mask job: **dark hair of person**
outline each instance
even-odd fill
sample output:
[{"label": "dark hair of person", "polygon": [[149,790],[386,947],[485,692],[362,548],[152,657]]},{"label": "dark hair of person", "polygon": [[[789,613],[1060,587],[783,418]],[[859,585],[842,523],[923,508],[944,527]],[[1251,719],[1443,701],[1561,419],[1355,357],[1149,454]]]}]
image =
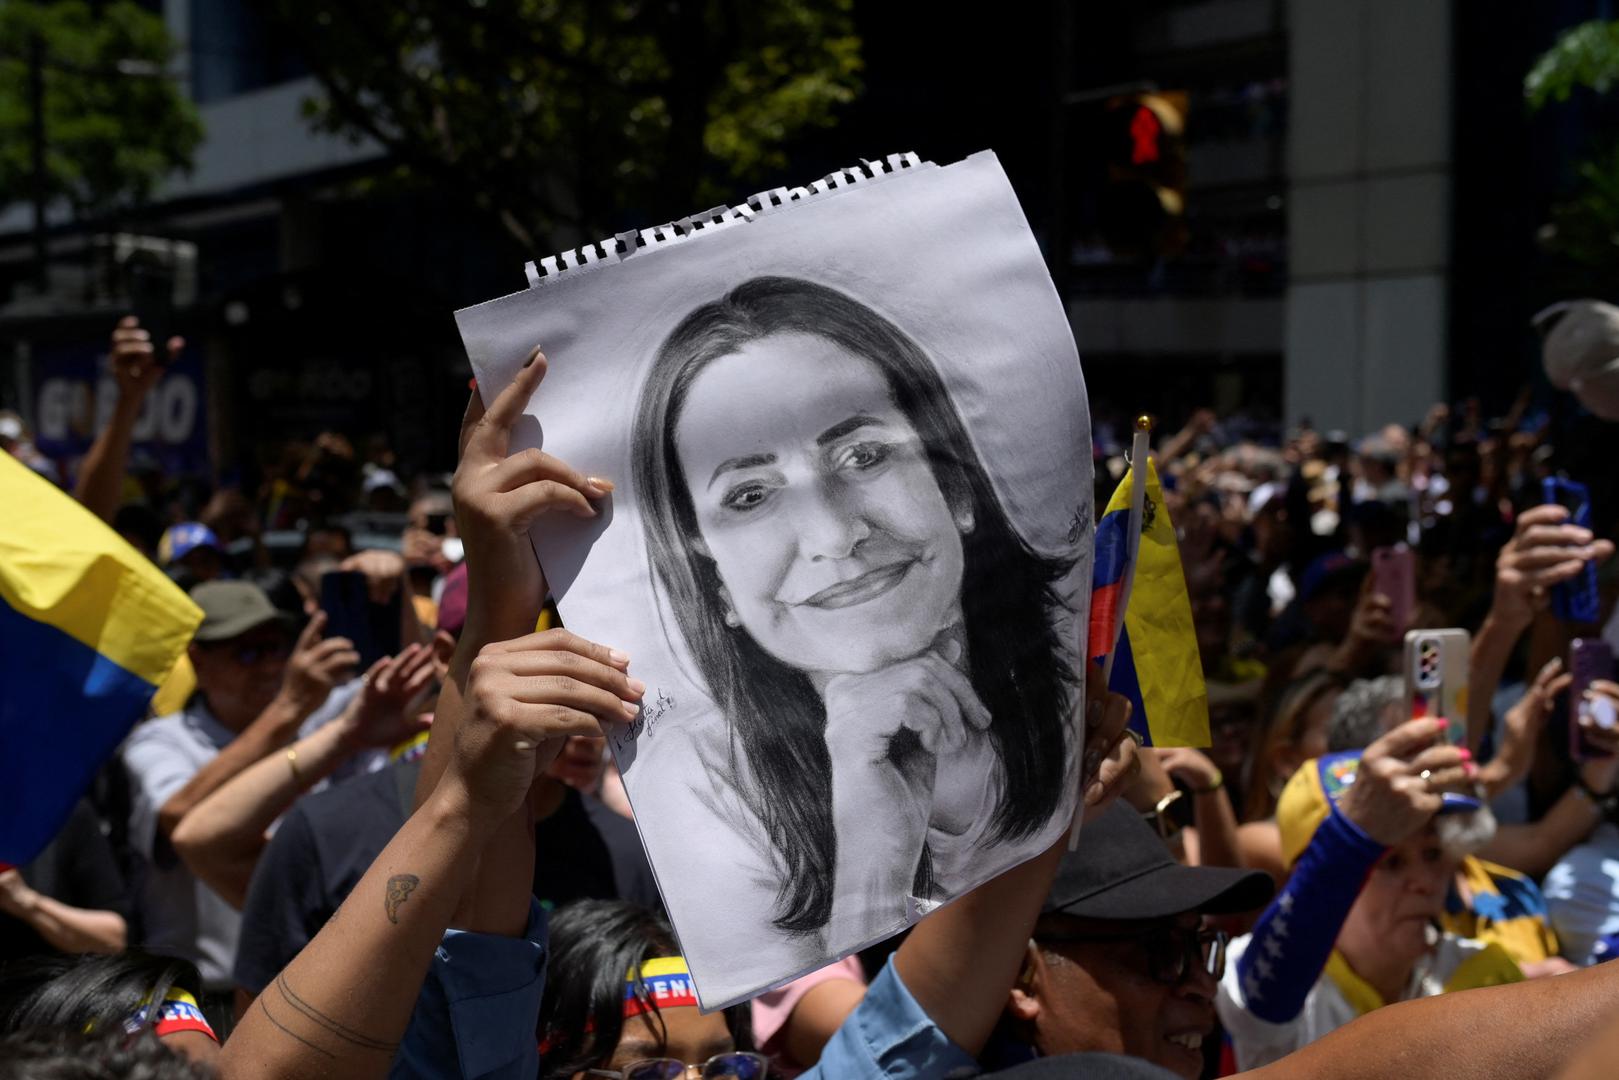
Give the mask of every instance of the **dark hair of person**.
[{"label": "dark hair of person", "polygon": [[26,1030],[0,1035],[0,1080],[215,1080],[217,1073],[212,1069],[164,1045],[162,1040],[147,1031],[128,1036],[121,1028],[91,1035],[65,1030]]},{"label": "dark hair of person", "polygon": [[[541,1080],[563,1080],[585,1069],[601,1067],[610,1059],[623,1033],[626,975],[650,959],[678,955],[679,948],[669,923],[660,913],[629,901],[581,900],[561,908],[550,920],[550,953],[537,1033],[542,1047]],[[725,1010],[726,1021],[738,1050],[752,1050],[749,1005],[743,1004]],[[637,988],[654,1026],[663,1028],[657,1005],[643,986]]]},{"label": "dark hair of person", "polygon": [[146,1002],[161,1002],[172,989],[182,989],[196,996],[201,994],[201,981],[195,966],[184,960],[131,949],[113,955],[43,956],[9,965],[0,979],[0,1032],[39,1029],[65,1029],[78,1032],[115,1026],[121,1031],[125,1022]]},{"label": "dark hair of person", "polygon": [[[813,932],[827,924],[832,908],[837,840],[831,817],[831,761],[824,734],[827,720],[823,701],[806,674],[776,659],[746,633],[725,626],[719,571],[690,542],[701,534],[676,450],[676,433],[691,387],[709,364],[767,336],[795,333],[816,335],[871,363],[882,375],[894,405],[909,419],[926,449],[930,470],[951,509],[971,508],[975,526],[964,538],[963,610],[972,683],[993,717],[989,734],[1005,778],[994,816],[994,837],[1003,841],[1031,837],[1048,821],[1069,787],[1065,720],[1076,681],[1052,623],[1062,604],[1052,586],[1072,569],[1075,560],[1043,557],[1032,550],[1011,526],[939,375],[920,347],[884,316],[834,289],[791,277],[758,277],[690,313],[666,338],[640,397],[633,431],[633,476],[642,508],[649,554],[681,633],[710,692],[729,723],[733,777],[775,847],[781,872],[774,924],[786,932]],[[915,882],[918,896],[931,893],[928,852],[924,851]],[[751,771],[751,784],[736,774],[739,756]]]}]

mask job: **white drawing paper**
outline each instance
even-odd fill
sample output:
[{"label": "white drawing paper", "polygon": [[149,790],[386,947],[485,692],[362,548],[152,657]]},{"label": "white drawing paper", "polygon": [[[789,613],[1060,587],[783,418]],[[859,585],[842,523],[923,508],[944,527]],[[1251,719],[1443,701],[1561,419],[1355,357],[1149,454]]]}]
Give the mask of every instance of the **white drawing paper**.
[{"label": "white drawing paper", "polygon": [[1026,220],[995,156],[987,151],[946,167],[890,161],[734,211],[608,244],[531,269],[532,288],[456,314],[486,401],[509,382],[533,345],[543,346],[550,367],[517,437],[617,486],[595,521],[556,515],[537,524],[533,540],[566,626],[587,638],[623,650],[648,689],[640,718],[610,738],[658,882],[705,1009],[740,1001],[899,931],[922,915],[1046,848],[1067,830],[1076,804],[1093,523],[1091,449],[1086,392],[1070,328]]}]

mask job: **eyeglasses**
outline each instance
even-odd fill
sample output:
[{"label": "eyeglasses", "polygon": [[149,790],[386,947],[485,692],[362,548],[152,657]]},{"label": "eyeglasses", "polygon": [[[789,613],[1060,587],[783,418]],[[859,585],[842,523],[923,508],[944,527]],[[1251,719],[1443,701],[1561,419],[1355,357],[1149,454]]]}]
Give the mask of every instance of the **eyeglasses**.
[{"label": "eyeglasses", "polygon": [[587,1069],[583,1075],[608,1080],[682,1080],[692,1068],[699,1068],[701,1080],[764,1080],[767,1076],[767,1063],[765,1057],[749,1052],[734,1052],[713,1056],[700,1066],[690,1065],[673,1058],[657,1058],[641,1059],[630,1063],[620,1070]]},{"label": "eyeglasses", "polygon": [[1195,965],[1217,980],[1224,975],[1229,936],[1226,932],[1210,928],[1154,927],[1148,929],[1116,934],[1040,934],[1037,939],[1049,943],[1117,943],[1138,942],[1145,947],[1148,959],[1148,971],[1154,981],[1170,986],[1179,986]]}]

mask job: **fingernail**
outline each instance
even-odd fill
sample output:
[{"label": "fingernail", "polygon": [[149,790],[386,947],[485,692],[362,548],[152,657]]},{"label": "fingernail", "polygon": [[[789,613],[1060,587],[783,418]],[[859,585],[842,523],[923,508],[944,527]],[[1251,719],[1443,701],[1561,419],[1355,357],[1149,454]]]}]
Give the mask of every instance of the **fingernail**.
[{"label": "fingernail", "polygon": [[629,662],[629,655],[617,649],[611,649],[609,654],[611,662],[619,666],[627,666]]},{"label": "fingernail", "polygon": [[527,740],[516,740],[513,745],[514,749],[519,752],[527,752],[534,749],[535,744]]},{"label": "fingernail", "polygon": [[642,680],[632,677],[627,680],[627,686],[632,693],[638,696],[643,695],[647,687]]},{"label": "fingernail", "polygon": [[608,479],[592,476],[586,478],[588,486],[598,490],[600,494],[612,493],[615,489],[613,482]]},{"label": "fingernail", "polygon": [[533,364],[535,360],[543,354],[538,348],[536,348],[525,361],[522,368],[527,368]]},{"label": "fingernail", "polygon": [[1469,761],[1464,763],[1464,772],[1469,780],[1475,778],[1478,772],[1478,766]]},{"label": "fingernail", "polygon": [[627,716],[633,719],[637,716],[641,710],[640,705],[634,703],[622,702],[622,707]]},{"label": "fingernail", "polygon": [[1104,790],[1101,782],[1098,780],[1091,783],[1087,788],[1084,794],[1084,802],[1087,806],[1095,804],[1100,798]]},{"label": "fingernail", "polygon": [[1458,752],[1463,761],[1471,761],[1473,756],[1471,751],[1466,748],[1460,748]]}]

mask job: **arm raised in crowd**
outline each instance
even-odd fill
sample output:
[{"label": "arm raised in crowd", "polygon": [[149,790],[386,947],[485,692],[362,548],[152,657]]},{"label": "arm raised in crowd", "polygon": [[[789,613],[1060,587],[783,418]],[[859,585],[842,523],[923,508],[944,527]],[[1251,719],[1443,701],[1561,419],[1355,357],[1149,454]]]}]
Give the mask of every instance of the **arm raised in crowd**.
[{"label": "arm raised in crowd", "polygon": [[119,912],[78,907],[59,901],[30,887],[18,869],[0,870],[0,911],[25,923],[55,949],[65,953],[118,953],[126,946],[127,922]]},{"label": "arm raised in crowd", "polygon": [[426,689],[433,676],[431,649],[414,644],[395,657],[378,661],[367,674],[365,686],[338,718],[289,747],[285,755],[270,753],[219,786],[183,817],[171,836],[173,847],[192,872],[239,910],[245,902],[248,886],[259,857],[267,842],[266,829],[308,788],[363,748],[392,746],[425,726],[405,715],[411,702]]},{"label": "arm raised in crowd", "polygon": [[[1006,872],[929,916],[917,925],[895,955],[894,968],[915,1001],[951,1042],[975,1056],[984,1049],[1019,973],[1029,938],[1067,844],[1066,833],[1048,851]],[[1097,668],[1087,682],[1088,711],[1084,800],[1087,815],[1108,806],[1138,769],[1136,742],[1125,735],[1131,705],[1120,695],[1107,693]],[[858,1010],[839,1034],[853,1034],[859,1018]]]},{"label": "arm raised in crowd", "polygon": [[[1533,1080],[1557,1075],[1572,1080],[1613,1076],[1614,1055],[1619,1052],[1619,1030],[1612,1020],[1619,1011],[1619,966],[1609,964],[1556,977],[1456,992],[1394,1004],[1374,1010],[1271,1065],[1239,1074],[1245,1080],[1289,1080],[1298,1076],[1320,1080],[1358,1080],[1365,1077],[1438,1074],[1449,1080]],[[1604,1027],[1603,1045],[1579,1056],[1580,1067],[1559,1073],[1574,1052]]]},{"label": "arm raised in crowd", "polygon": [[284,748],[293,740],[300,725],[323,704],[331,690],[360,659],[347,638],[320,639],[326,621],[324,613],[315,614],[298,639],[277,695],[254,721],[162,804],[157,813],[157,831],[164,839],[172,838],[175,828],[195,806],[225,782],[274,751]]},{"label": "arm raised in crowd", "polygon": [[[460,436],[460,459],[452,485],[457,528],[465,547],[468,578],[468,613],[434,717],[440,731],[454,729],[472,662],[484,645],[521,637],[534,630],[546,601],[546,582],[529,540],[528,528],[542,513],[561,512],[589,519],[599,513],[591,502],[608,496],[612,483],[584,476],[553,457],[535,449],[509,454],[512,429],[547,371],[547,360],[536,346],[512,382],[486,409],[478,389],[470,397]],[[449,738],[430,739],[417,788],[416,802],[421,805],[443,771],[450,751]]]},{"label": "arm raised in crowd", "polygon": [[1519,517],[1513,537],[1498,554],[1493,598],[1488,614],[1473,640],[1469,671],[1469,745],[1476,748],[1491,724],[1491,703],[1512,651],[1539,611],[1546,609],[1551,587],[1577,576],[1587,561],[1605,561],[1615,550],[1611,541],[1596,538],[1590,530],[1568,523],[1569,510],[1559,505],[1545,504],[1527,510]]},{"label": "arm raised in crowd", "polygon": [[[465,690],[465,705],[441,781],[379,856],[328,924],[260,995],[226,1045],[218,1067],[223,1080],[316,1075],[370,1077],[385,1075],[398,1052],[406,1075],[456,1075],[448,1060],[413,1061],[412,1047],[400,1048],[434,955],[466,892],[479,888],[479,866],[495,857],[502,824],[520,816],[533,784],[562,740],[573,734],[598,734],[604,721],[623,716],[633,695],[613,652],[561,629],[485,650],[471,667]],[[518,988],[534,1011],[511,1032],[515,1045],[531,1054],[543,975],[543,946],[536,942],[526,957],[532,984]],[[544,924],[528,901],[524,883],[525,925]]]},{"label": "arm raised in crowd", "polygon": [[[97,435],[82,463],[74,493],[76,499],[99,518],[110,523],[118,510],[134,428],[146,396],[161,376],[164,364],[158,360],[149,332],[141,328],[135,316],[127,316],[120,320],[112,335],[110,365],[117,387],[117,395],[109,422]],[[168,363],[172,362],[185,346],[183,338],[173,337],[165,344]]]}]

